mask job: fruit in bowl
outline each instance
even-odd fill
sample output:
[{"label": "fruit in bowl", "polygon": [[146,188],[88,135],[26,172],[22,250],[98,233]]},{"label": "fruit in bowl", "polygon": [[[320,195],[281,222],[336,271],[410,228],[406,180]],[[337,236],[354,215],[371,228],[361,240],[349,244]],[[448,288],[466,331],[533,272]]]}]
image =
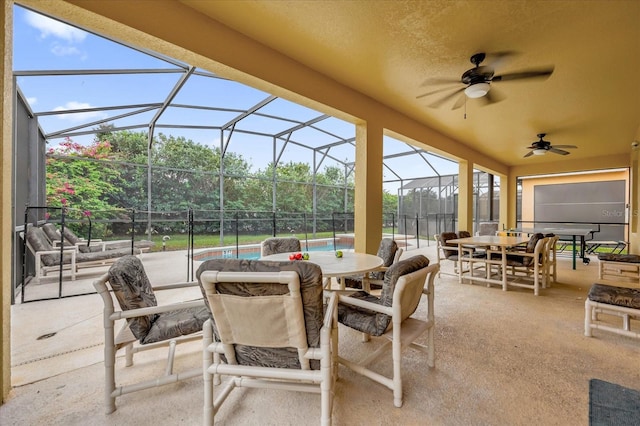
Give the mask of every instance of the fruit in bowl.
[{"label": "fruit in bowl", "polygon": [[293,253],[289,255],[289,260],[302,260],[303,258],[303,254],[301,253]]},{"label": "fruit in bowl", "polygon": [[341,250],[337,250],[335,253],[336,258],[342,258],[343,256],[343,252]]}]

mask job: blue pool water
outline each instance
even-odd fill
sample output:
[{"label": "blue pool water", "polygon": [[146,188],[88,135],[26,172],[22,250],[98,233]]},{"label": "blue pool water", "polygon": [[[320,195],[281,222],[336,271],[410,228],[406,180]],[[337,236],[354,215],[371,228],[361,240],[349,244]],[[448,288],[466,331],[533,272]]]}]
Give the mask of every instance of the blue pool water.
[{"label": "blue pool water", "polygon": [[[210,250],[210,255],[201,257],[196,260],[200,261],[204,261],[212,259],[230,258],[249,259],[260,259],[260,254],[258,247],[255,252],[249,252],[241,253],[236,257],[236,249],[222,250]],[[328,243],[327,245],[310,247],[305,251],[305,244],[302,242],[302,252],[327,251],[333,251],[333,243]],[[343,244],[338,244],[335,250],[343,250],[352,249],[352,246]]]}]

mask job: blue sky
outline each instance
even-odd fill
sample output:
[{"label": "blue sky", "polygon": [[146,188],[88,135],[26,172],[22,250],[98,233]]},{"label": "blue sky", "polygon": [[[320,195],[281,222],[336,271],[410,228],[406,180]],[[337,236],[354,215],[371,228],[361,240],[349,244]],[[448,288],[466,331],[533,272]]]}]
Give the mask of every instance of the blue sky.
[{"label": "blue sky", "polygon": [[[150,56],[136,50],[16,6],[14,10],[14,71],[43,70],[150,69],[179,69],[176,65]],[[181,76],[177,73],[166,74],[94,75],[19,77],[18,84],[34,112],[117,106],[130,104],[161,103]],[[246,109],[266,98],[269,94],[235,82],[192,75],[188,82],[175,99],[174,103],[236,109]],[[273,157],[271,138],[234,134],[228,149],[240,154],[256,169],[265,167]],[[220,125],[233,117],[234,113],[169,108],[160,120],[158,124],[197,125]],[[44,116],[39,118],[41,126],[48,133],[115,116],[131,111],[130,109]],[[259,110],[265,114],[288,117],[301,122],[311,119],[321,114],[283,99],[278,99]],[[433,175],[433,172],[418,155],[387,162],[405,179]],[[156,129],[155,131],[187,138],[201,144],[220,146],[220,131],[174,129]],[[240,127],[249,130],[254,129],[271,133],[292,127],[293,123],[254,116],[241,122]],[[333,118],[317,123],[319,128],[347,139],[356,135],[352,124]],[[308,129],[293,134],[292,139],[313,146],[329,144],[338,140],[317,131]],[[281,161],[313,161],[310,151],[288,144]],[[146,124],[156,112],[150,112],[114,121],[118,125]],[[391,138],[385,138],[384,155],[407,151],[407,145]],[[344,146],[330,151],[337,159],[353,161],[355,153],[354,147]],[[444,174],[457,173],[457,166],[447,161],[432,159],[433,164]],[[75,142],[88,143],[94,138],[89,136],[73,137]],[[384,187],[394,193],[398,184],[391,184]],[[394,175],[385,170],[385,179],[395,179]],[[338,165],[334,161],[326,160],[322,165]],[[61,139],[51,139],[51,145],[55,146]],[[148,131],[143,128],[133,131]]]}]

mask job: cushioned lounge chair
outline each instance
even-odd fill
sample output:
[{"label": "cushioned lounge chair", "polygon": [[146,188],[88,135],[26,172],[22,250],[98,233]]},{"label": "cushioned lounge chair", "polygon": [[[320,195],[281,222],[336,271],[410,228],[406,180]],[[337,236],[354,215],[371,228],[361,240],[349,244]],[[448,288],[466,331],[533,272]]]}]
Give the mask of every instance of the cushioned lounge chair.
[{"label": "cushioned lounge chair", "polygon": [[[96,251],[113,250],[131,248],[131,240],[119,240],[113,241],[91,240],[92,242],[90,246],[87,240],[80,239],[72,230],[67,227],[65,227],[63,232],[65,240],[69,242],[72,245],[77,246],[79,251],[83,253],[88,253]],[[140,251],[140,253],[149,251],[154,246],[154,242],[147,240],[141,240],[139,241],[134,241],[134,248]]]},{"label": "cushioned lounge chair", "polygon": [[[233,389],[241,387],[269,388],[321,393],[321,425],[331,424],[332,402],[337,371],[337,295],[332,294],[324,311],[322,273],[318,265],[308,262],[277,262],[230,259],[217,259],[204,262],[197,271],[197,276],[214,318],[204,324],[204,424],[213,425],[214,417],[219,408]],[[214,386],[220,384],[220,375],[228,377],[214,400]],[[264,417],[255,422],[266,422]]]},{"label": "cushioned lounge chair", "polygon": [[[81,240],[75,244],[71,243],[65,239],[64,241],[65,247],[76,247],[79,251],[84,253],[102,251],[104,250],[104,246],[100,240],[92,240],[90,246],[87,241]],[[44,223],[41,227],[53,247],[59,247],[62,240],[61,233],[53,223]]]},{"label": "cushioned lounge chair", "polygon": [[[200,362],[190,370],[177,373],[172,372],[176,344],[202,339],[201,331],[204,322],[211,317],[203,299],[158,306],[154,291],[141,262],[137,257],[129,255],[123,257],[114,263],[106,274],[93,283],[104,304],[103,319],[105,338],[104,356],[106,413],[110,413],[116,410],[116,398],[128,393],[160,386],[201,375],[203,370]],[[126,348],[126,367],[133,366],[133,353],[164,347],[169,349],[168,361],[163,375],[136,383],[117,386],[116,381],[116,353],[122,347]],[[164,290],[198,286],[196,282],[162,285]],[[115,322],[121,319],[127,319],[117,337],[114,331]],[[110,289],[112,290],[120,307],[119,311],[115,309]]]},{"label": "cushioned lounge chair", "polygon": [[[35,258],[35,267],[36,279],[39,280],[51,271],[56,271],[60,269],[60,248],[52,246],[41,228],[30,226],[27,228],[26,243],[28,248]],[[71,279],[75,280],[76,274],[80,268],[88,268],[107,265],[114,263],[117,259],[131,253],[131,248],[126,248],[96,252],[94,253],[81,253],[77,251],[75,247],[65,247],[62,262],[63,269],[70,270]]]}]

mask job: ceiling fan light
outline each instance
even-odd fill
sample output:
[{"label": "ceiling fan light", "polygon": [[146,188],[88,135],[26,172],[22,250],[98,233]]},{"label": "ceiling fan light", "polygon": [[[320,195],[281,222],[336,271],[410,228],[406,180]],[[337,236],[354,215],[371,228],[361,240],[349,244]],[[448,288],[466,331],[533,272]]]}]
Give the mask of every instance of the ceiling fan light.
[{"label": "ceiling fan light", "polygon": [[490,89],[490,84],[485,82],[477,83],[471,85],[467,87],[464,91],[467,97],[472,98],[478,98],[483,96],[487,94]]},{"label": "ceiling fan light", "polygon": [[548,150],[546,150],[542,148],[536,148],[538,149],[534,149],[533,152],[534,155],[545,155],[547,151]]}]

